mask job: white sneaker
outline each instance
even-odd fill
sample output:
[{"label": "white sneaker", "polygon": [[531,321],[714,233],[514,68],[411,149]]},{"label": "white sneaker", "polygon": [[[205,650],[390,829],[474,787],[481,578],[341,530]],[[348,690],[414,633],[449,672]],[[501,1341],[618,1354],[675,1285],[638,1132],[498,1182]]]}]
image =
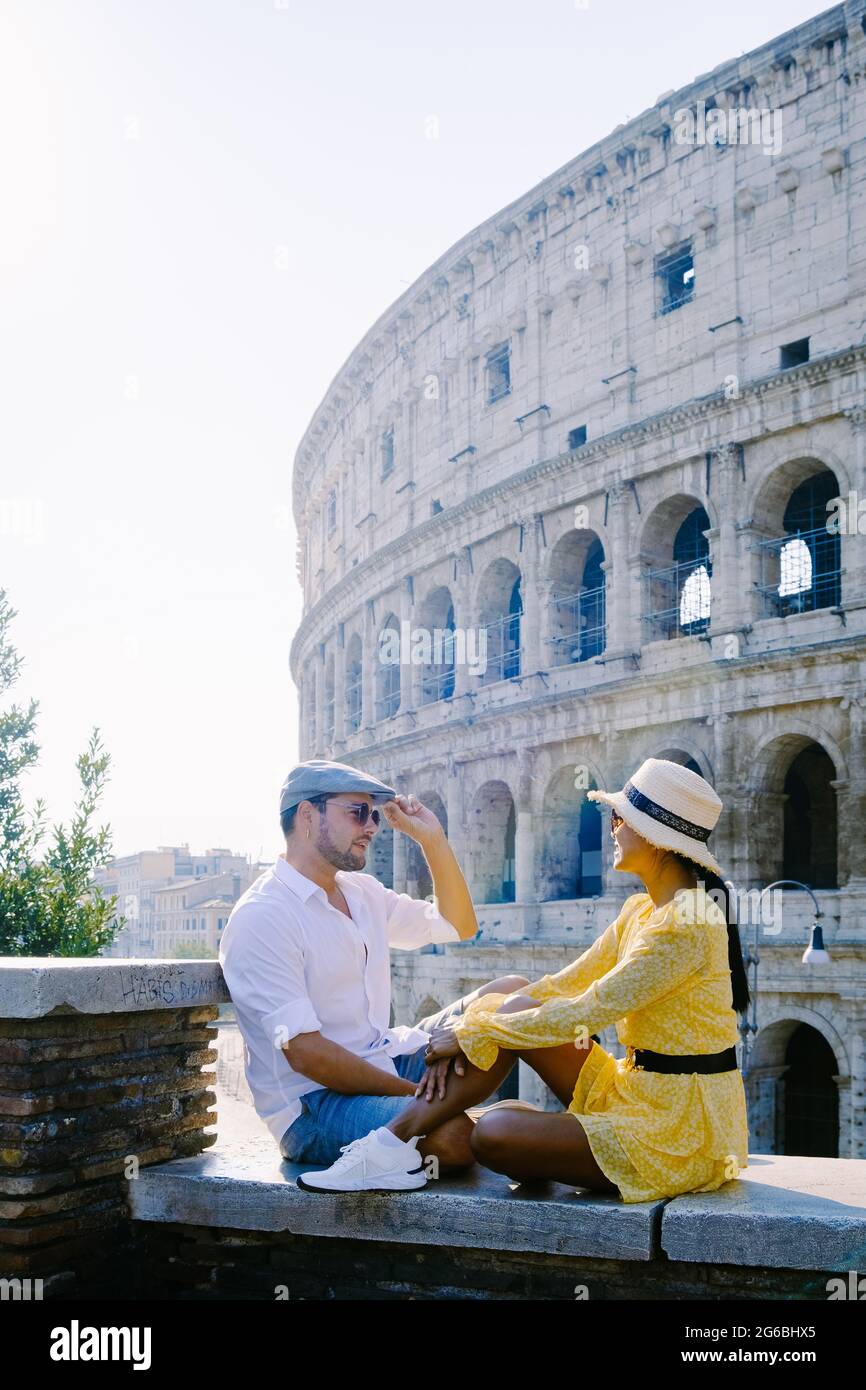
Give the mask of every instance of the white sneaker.
[{"label": "white sneaker", "polygon": [[297,1185],[304,1190],[328,1192],[391,1191],[413,1190],[426,1186],[427,1178],[421,1158],[416,1149],[417,1137],[398,1145],[381,1142],[379,1130],[375,1130],[341,1148],[341,1157],[328,1168],[304,1173],[297,1177]]}]

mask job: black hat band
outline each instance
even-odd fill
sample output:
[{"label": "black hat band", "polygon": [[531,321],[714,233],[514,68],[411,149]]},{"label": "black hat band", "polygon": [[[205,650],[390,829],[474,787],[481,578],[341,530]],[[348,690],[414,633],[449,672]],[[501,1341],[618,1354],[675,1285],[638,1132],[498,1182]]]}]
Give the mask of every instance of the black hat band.
[{"label": "black hat band", "polygon": [[687,820],[675,814],[643,794],[629,781],[622,790],[632,805],[654,819],[694,839],[707,842],[710,830]]}]

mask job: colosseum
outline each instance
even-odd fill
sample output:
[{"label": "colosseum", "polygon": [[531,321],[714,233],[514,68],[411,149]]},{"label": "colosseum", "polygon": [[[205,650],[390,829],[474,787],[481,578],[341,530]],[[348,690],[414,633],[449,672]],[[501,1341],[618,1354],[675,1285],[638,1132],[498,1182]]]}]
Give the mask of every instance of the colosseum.
[{"label": "colosseum", "polygon": [[[609,825],[585,791],[619,787],[647,755],[679,760],[712,781],[725,807],[710,844],[744,903],[778,880],[789,880],[778,921],[754,910],[739,917],[758,1008],[742,1031],[752,1151],[866,1157],[866,307],[866,6],[837,7],[674,91],[466,234],[381,315],[338,372],[297,448],[292,487],[305,611],[292,643],[291,668],[300,693],[301,757],[330,756],[367,768],[432,806],[444,824],[477,903],[479,932],[471,942],[393,954],[395,1019],[410,1023],[491,977],[515,970],[535,979],[582,954],[640,883],[612,870]],[[413,842],[380,829],[371,868],[389,887],[430,896],[430,875]],[[803,962],[817,921],[830,959]],[[519,1093],[536,1096],[533,1074],[520,1063]],[[613,1028],[599,1038],[616,1056],[624,1054]]]}]

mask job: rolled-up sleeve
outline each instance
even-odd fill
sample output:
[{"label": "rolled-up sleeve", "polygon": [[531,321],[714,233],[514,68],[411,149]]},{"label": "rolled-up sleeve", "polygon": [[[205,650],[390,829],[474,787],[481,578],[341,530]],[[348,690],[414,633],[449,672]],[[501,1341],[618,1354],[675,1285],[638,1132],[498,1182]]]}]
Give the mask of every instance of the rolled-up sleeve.
[{"label": "rolled-up sleeve", "polygon": [[404,893],[397,893],[390,889],[384,889],[387,936],[389,945],[398,949],[415,949],[428,944],[461,941],[459,931],[441,915],[436,904],[423,899],[415,899]]},{"label": "rolled-up sleeve", "polygon": [[251,1014],[257,1015],[262,1028],[272,1040],[275,1048],[282,1049],[297,1034],[321,1031],[321,1023],[306,988],[302,939],[296,928],[282,921],[279,932],[265,919],[254,916],[252,910],[241,931],[236,930],[234,949],[228,952],[222,962],[223,974],[233,1001]]}]

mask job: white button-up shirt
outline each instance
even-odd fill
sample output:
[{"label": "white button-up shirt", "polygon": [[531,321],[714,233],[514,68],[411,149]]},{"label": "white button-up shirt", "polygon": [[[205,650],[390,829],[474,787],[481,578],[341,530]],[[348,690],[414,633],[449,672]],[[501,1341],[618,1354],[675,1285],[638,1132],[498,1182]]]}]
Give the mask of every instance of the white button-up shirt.
[{"label": "white button-up shirt", "polygon": [[414,949],[432,943],[460,941],[458,930],[435,911],[431,903],[388,889],[367,873],[337,871],[336,879],[351,912],[351,919],[330,903],[323,889],[279,857],[238,900],[223,931],[219,958],[244,1041],[245,1071],[257,1111],[278,1142],[302,1110],[300,1097],[321,1085],[293,1069],[281,1049],[297,1034],[315,1031],[391,1074],[398,1074],[392,1058],[418,1049],[430,1036],[425,1030],[405,1025],[389,1026],[391,999],[389,948]]}]

